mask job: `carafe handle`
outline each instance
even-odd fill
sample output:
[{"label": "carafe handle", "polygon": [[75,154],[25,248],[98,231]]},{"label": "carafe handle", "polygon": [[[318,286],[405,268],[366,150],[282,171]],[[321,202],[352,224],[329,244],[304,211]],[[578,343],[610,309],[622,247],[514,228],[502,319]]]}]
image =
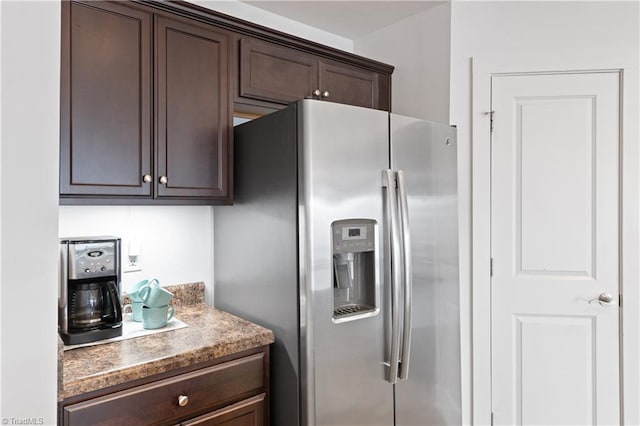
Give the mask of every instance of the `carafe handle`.
[{"label": "carafe handle", "polygon": [[121,306],[119,300],[118,290],[115,283],[113,281],[109,281],[107,284],[108,301],[110,302],[111,308],[106,316],[111,317],[113,314],[113,321],[116,325],[122,322],[122,311]]}]

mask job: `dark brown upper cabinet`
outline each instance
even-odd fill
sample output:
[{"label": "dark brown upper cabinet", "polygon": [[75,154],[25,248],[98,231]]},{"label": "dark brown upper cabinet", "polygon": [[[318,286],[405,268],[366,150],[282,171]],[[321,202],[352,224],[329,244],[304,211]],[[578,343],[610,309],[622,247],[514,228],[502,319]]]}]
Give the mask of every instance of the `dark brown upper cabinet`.
[{"label": "dark brown upper cabinet", "polygon": [[311,96],[318,85],[318,59],[311,55],[302,55],[296,50],[248,38],[240,39],[240,96],[250,98],[286,104],[296,100]]},{"label": "dark brown upper cabinet", "polygon": [[376,109],[390,110],[390,73],[384,73],[328,59],[297,49],[261,40],[246,37],[239,39],[238,75],[239,79],[237,86],[236,109],[242,109],[244,104],[276,109],[298,99],[313,98]]},{"label": "dark brown upper cabinet", "polygon": [[229,73],[230,33],[207,24],[155,12],[151,8],[126,2],[63,2],[62,23],[62,47],[60,196],[62,204],[228,204],[232,201],[231,114],[232,109]]},{"label": "dark brown upper cabinet", "polygon": [[118,3],[88,3],[62,2],[61,123],[60,196],[91,195],[124,196],[152,196],[152,185],[143,181],[143,176],[152,174],[152,92],[151,57],[153,16],[149,13],[123,6]]},{"label": "dark brown upper cabinet", "polygon": [[107,1],[76,0],[62,2],[60,189],[60,204],[231,204],[233,197],[232,119],[235,112],[252,117],[274,111],[293,101],[308,97],[390,111],[392,66],[273,30],[183,1]]},{"label": "dark brown upper cabinet", "polygon": [[319,82],[320,98],[324,100],[334,102],[364,107],[368,108],[379,109],[379,83],[378,85],[379,74],[374,72],[339,63],[330,63],[322,61],[319,64]]},{"label": "dark brown upper cabinet", "polygon": [[229,43],[228,36],[205,27],[158,16],[156,29],[157,157],[157,197],[201,197],[213,199],[229,199],[230,193],[230,154],[229,150],[230,114],[231,107],[228,86],[228,55]]}]

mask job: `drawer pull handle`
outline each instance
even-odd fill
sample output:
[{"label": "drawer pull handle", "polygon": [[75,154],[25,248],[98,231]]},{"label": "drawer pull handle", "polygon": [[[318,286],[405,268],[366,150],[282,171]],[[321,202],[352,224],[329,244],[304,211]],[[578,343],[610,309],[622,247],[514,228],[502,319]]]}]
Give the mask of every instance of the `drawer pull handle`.
[{"label": "drawer pull handle", "polygon": [[178,398],[178,404],[180,407],[184,407],[188,405],[189,401],[189,400],[188,396],[184,395],[180,395]]}]

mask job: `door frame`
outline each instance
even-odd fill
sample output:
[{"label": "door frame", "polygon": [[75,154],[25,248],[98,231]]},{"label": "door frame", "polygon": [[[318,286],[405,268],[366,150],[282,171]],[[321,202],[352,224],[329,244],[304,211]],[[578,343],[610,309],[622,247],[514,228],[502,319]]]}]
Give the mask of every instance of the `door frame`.
[{"label": "door frame", "polygon": [[491,242],[491,142],[489,110],[491,106],[491,77],[504,74],[574,73],[611,71],[620,73],[620,183],[621,187],[620,208],[620,290],[622,295],[620,361],[621,424],[635,425],[640,424],[640,245],[640,136],[638,121],[640,114],[638,95],[640,88],[638,64],[632,61],[638,54],[631,49],[613,49],[561,55],[552,51],[534,55],[530,52],[518,53],[493,53],[472,58],[471,157],[471,275],[472,403],[472,425],[491,425],[491,278],[490,274]]}]

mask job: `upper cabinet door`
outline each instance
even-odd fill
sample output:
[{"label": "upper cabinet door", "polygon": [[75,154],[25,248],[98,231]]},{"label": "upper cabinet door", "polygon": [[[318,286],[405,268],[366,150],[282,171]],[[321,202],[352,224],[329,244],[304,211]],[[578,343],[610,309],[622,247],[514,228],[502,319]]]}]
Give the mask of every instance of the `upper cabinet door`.
[{"label": "upper cabinet door", "polygon": [[231,109],[228,61],[230,41],[228,35],[221,31],[214,31],[212,27],[158,16],[156,28],[157,156],[157,168],[156,185],[158,197],[176,197],[230,199],[232,167],[230,147]]},{"label": "upper cabinet door", "polygon": [[390,111],[390,73],[384,73],[323,58],[303,50],[246,37],[239,40],[238,77],[235,99],[236,106],[240,112],[247,105],[276,109],[293,101],[310,97],[328,101]]},{"label": "upper cabinet door", "polygon": [[62,2],[61,132],[60,179],[60,195],[94,195],[151,196],[152,186],[142,178],[151,173],[151,56],[152,14],[115,3],[93,2],[89,3]]},{"label": "upper cabinet door", "polygon": [[320,61],[319,68],[320,75],[319,79],[321,91],[321,99],[328,101],[364,107],[378,109],[379,107],[379,84],[378,80],[379,76],[377,73],[354,67],[345,64],[324,62]]},{"label": "upper cabinet door", "polygon": [[313,95],[314,90],[318,89],[318,62],[316,57],[291,49],[253,39],[243,38],[240,42],[240,71],[239,94],[242,97],[250,98],[284,104]]}]

